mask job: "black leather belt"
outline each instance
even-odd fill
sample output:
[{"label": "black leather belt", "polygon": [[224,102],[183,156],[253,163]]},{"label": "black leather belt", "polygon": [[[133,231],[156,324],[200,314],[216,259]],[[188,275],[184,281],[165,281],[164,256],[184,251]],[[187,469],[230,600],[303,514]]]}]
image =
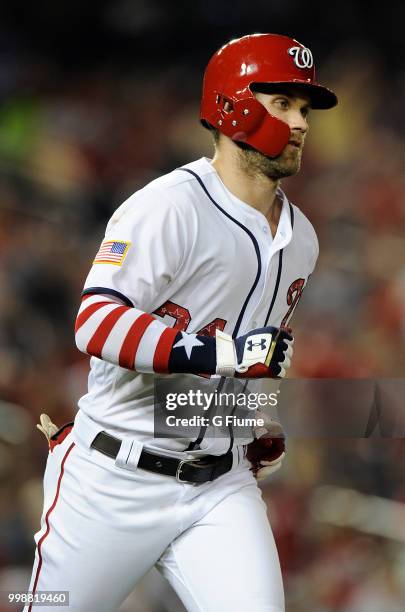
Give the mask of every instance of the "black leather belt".
[{"label": "black leather belt", "polygon": [[[152,453],[143,449],[138,462],[138,467],[150,471],[174,477],[180,482],[203,483],[212,481],[231,470],[233,461],[232,451],[220,456],[209,455],[205,456],[201,459],[191,459],[183,460]],[[122,441],[119,439],[105,432],[99,432],[91,444],[91,447],[108,456],[114,459],[116,458],[120,449]]]}]

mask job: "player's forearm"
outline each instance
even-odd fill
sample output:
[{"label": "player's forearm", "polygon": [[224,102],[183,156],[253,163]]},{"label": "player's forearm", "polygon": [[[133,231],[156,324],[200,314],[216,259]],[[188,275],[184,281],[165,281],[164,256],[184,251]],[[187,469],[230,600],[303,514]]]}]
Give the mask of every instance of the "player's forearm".
[{"label": "player's forearm", "polygon": [[[76,321],[75,332],[76,344],[80,351],[127,369],[145,373],[167,374],[176,372],[214,374],[216,369],[215,338],[184,333],[165,325],[147,313],[135,308],[122,305],[109,297],[100,295],[84,296]],[[180,350],[173,350],[177,343]]]},{"label": "player's forearm", "polygon": [[215,338],[201,335],[191,334],[168,327],[150,315],[134,307],[129,307],[103,295],[84,296],[76,321],[76,346],[83,352],[127,369],[143,373],[169,374],[174,373],[219,375],[229,377],[235,376],[247,378],[283,377],[290,364],[293,338],[286,331],[270,327],[253,330],[235,339],[217,329]]}]

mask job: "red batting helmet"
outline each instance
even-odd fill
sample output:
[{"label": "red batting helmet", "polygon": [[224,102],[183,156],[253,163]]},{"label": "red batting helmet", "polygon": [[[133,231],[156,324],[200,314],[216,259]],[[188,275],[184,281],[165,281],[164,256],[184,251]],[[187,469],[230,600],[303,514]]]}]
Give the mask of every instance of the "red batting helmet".
[{"label": "red batting helmet", "polygon": [[315,69],[311,51],[293,38],[276,34],[252,34],[231,41],[218,50],[212,57],[207,66],[204,78],[200,118],[204,126],[215,128],[235,141],[246,143],[266,155],[273,157],[280,154],[290,139],[290,130],[288,125],[270,114],[255,97],[253,90],[260,90],[260,84],[299,85],[311,100],[311,107],[315,109],[326,109],[337,105],[337,97],[332,91],[318,84],[315,78]]}]

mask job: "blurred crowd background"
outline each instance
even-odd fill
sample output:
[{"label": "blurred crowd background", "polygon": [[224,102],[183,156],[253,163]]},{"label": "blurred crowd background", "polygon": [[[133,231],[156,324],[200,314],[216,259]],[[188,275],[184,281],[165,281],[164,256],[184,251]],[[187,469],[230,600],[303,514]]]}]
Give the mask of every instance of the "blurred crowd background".
[{"label": "blurred crowd background", "polygon": [[[312,113],[302,172],[282,184],[289,197],[311,218],[320,238],[320,259],[295,316],[296,354],[291,377],[403,378],[405,367],[405,86],[403,29],[405,5],[395,1],[384,11],[379,3],[339,3],[338,9],[312,0],[232,1],[99,0],[98,4],[61,1],[26,4],[18,0],[0,8],[0,591],[27,588],[42,503],[42,477],[47,451],[45,439],[34,429],[40,413],[46,412],[59,424],[72,419],[86,384],[89,360],[74,347],[73,325],[83,283],[111,212],[131,193],[156,176],[212,152],[211,136],[197,123],[202,71],[211,54],[226,40],[253,31],[290,33],[313,50],[321,80],[337,90],[341,104],[329,113]],[[381,438],[375,433],[370,439],[289,439],[286,465],[263,488],[282,561],[288,612],[399,612],[405,609],[405,524],[404,441]],[[123,607],[126,612],[177,612],[183,608],[156,573],[150,573]]]}]

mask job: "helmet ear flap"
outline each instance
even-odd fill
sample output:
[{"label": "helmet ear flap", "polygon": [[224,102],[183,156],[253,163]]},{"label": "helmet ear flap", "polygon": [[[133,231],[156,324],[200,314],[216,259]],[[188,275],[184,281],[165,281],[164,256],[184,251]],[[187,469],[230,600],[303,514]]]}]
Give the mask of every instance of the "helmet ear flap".
[{"label": "helmet ear flap", "polygon": [[231,113],[234,109],[233,101],[229,98],[220,94],[217,94],[217,104],[223,113]]},{"label": "helmet ear flap", "polygon": [[249,89],[243,98],[236,100],[217,93],[215,110],[207,119],[210,125],[236,142],[245,143],[267,155],[275,157],[281,153],[290,138],[290,130],[287,124],[271,115],[265,108],[254,96]]},{"label": "helmet ear flap", "polygon": [[221,94],[216,94],[216,102],[214,111],[206,119],[212,127],[217,129],[226,135],[234,139],[235,135],[242,132],[248,134],[255,130],[261,122],[267,113],[262,104],[257,101],[253,95],[249,92],[248,96],[243,99],[236,100]]}]

